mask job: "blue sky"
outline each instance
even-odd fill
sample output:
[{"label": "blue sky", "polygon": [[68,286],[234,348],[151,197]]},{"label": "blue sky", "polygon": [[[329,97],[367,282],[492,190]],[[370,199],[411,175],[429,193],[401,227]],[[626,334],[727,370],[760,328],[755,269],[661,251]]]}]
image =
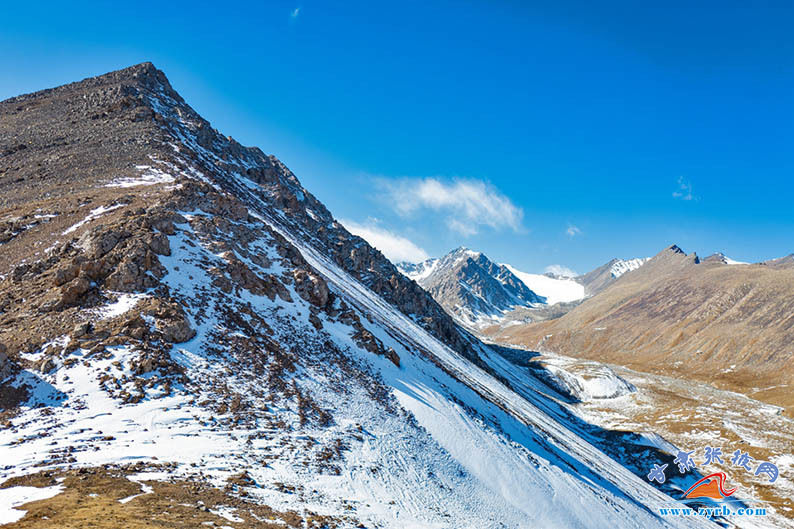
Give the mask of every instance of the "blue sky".
[{"label": "blue sky", "polygon": [[698,3],[666,2],[666,7],[640,6],[644,3],[543,2],[435,2],[172,2],[168,7],[144,1],[132,3],[13,3],[5,6],[0,25],[0,99],[76,80],[147,60],[162,69],[186,100],[223,132],[281,158],[336,217],[373,238],[393,256],[438,255],[462,244],[483,251],[493,258],[532,272],[556,263],[582,273],[614,257],[649,256],[673,242],[702,256],[719,250],[738,260],[753,261],[794,253],[794,3],[759,3],[752,9],[733,2]]}]

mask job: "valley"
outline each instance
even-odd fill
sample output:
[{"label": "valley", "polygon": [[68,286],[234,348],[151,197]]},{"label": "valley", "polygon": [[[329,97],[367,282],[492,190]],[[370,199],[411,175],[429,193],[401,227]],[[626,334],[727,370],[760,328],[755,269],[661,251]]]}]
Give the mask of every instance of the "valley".
[{"label": "valley", "polygon": [[[733,486],[738,486],[741,498],[759,500],[774,507],[779,514],[774,518],[773,526],[794,528],[794,460],[791,456],[791,447],[794,443],[794,421],[783,413],[783,409],[734,392],[717,389],[706,383],[661,375],[639,372],[617,365],[563,356],[548,352],[540,353],[527,352],[532,362],[550,368],[555,381],[565,386],[573,381],[574,388],[595,387],[596,392],[575,391],[571,394],[580,398],[564,405],[583,420],[606,429],[641,434],[649,446],[656,446],[670,453],[695,450],[695,459],[701,464],[705,446],[718,446],[728,456],[738,449],[749,453],[758,461],[770,461],[777,465],[781,474],[772,485],[765,475],[755,476],[732,464],[726,456],[726,465],[715,465],[711,471],[725,471],[730,478]],[[651,468],[653,461],[647,460],[647,467]],[[678,473],[672,465],[670,473]],[[623,381],[631,386],[628,390]]]}]

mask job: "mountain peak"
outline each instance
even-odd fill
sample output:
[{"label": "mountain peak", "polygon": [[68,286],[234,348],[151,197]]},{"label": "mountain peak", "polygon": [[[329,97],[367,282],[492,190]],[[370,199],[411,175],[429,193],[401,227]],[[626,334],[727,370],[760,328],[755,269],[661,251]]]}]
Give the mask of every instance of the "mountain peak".
[{"label": "mountain peak", "polygon": [[546,301],[528,287],[506,266],[494,263],[482,253],[460,246],[440,259],[432,259],[418,265],[403,265],[399,267],[403,273],[417,282],[424,288],[451,314],[460,322],[467,326],[476,326],[493,323],[506,312],[517,307],[529,307]]},{"label": "mountain peak", "polygon": [[162,83],[163,81],[170,86],[164,72],[160,71],[150,60],[113,71],[97,76],[84,79],[82,82],[93,79],[133,80],[138,81],[149,79],[155,79]]},{"label": "mountain peak", "polygon": [[687,253],[676,244],[674,244],[669,247],[665,250],[670,251],[674,253],[685,254]]},{"label": "mountain peak", "polygon": [[455,250],[451,251],[448,255],[468,255],[474,257],[480,257],[483,253],[472,250],[467,247],[463,246],[458,246]]}]

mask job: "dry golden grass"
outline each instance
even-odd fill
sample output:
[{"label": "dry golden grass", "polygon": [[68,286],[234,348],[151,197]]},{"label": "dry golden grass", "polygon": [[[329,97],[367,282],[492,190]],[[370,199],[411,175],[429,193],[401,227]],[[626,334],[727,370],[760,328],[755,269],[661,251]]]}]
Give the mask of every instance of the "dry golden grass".
[{"label": "dry golden grass", "polygon": [[[266,506],[245,500],[240,488],[232,484],[224,491],[201,482],[187,481],[162,482],[158,481],[143,482],[153,488],[153,493],[141,495],[125,503],[119,503],[120,499],[141,493],[141,484],[128,480],[124,471],[101,468],[57,472],[46,472],[9,480],[0,487],[21,485],[42,487],[57,484],[56,478],[63,478],[64,491],[49,499],[29,503],[18,508],[28,512],[20,521],[4,526],[10,529],[89,529],[148,528],[176,529],[209,526],[243,528],[270,529],[289,527],[336,527],[339,520],[331,517],[310,515],[300,515],[294,512],[277,512]],[[234,516],[244,521],[234,522],[210,512],[224,506],[234,508]]]}]

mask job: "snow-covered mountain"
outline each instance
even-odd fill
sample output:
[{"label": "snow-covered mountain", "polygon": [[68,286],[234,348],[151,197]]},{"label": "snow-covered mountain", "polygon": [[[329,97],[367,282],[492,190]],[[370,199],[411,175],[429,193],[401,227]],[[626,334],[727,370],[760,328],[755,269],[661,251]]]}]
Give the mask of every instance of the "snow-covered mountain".
[{"label": "snow-covered mountain", "polygon": [[616,259],[612,261],[612,265],[610,269],[611,274],[614,278],[618,278],[627,272],[637,269],[650,259],[650,256],[645,258],[635,258],[626,260],[620,259]]},{"label": "snow-covered mountain", "polygon": [[[146,519],[171,527],[710,527],[705,517],[661,518],[657,513],[684,484],[674,475],[659,487],[646,479],[649,460],[671,464],[673,457],[638,435],[595,427],[577,418],[567,406],[573,398],[611,397],[594,384],[530,365],[527,352],[487,346],[454,323],[436,302],[363,240],[348,233],[279,160],[220,134],[181,99],[161,72],[148,63],[0,103],[3,228],[0,287],[0,520],[71,528],[90,518],[99,527],[131,527]],[[455,260],[461,291],[482,299],[483,311],[541,300],[508,270],[466,249],[439,261],[427,279]],[[620,382],[612,373],[601,374],[611,387]],[[549,385],[549,377],[574,383]],[[586,391],[565,393],[584,384]]]},{"label": "snow-covered mountain", "polygon": [[577,282],[584,286],[586,295],[591,296],[597,294],[605,289],[619,278],[626,273],[637,269],[649,260],[649,258],[643,258],[621,259],[615,258],[601,266],[585,274],[579,276],[575,278]]},{"label": "snow-covered mountain", "polygon": [[398,265],[401,271],[428,291],[448,312],[465,325],[475,327],[492,324],[500,319],[506,313],[518,307],[529,307],[539,304],[545,303],[545,299],[531,290],[505,266],[493,263],[483,253],[460,247],[439,259],[430,259],[417,265],[403,264]]},{"label": "snow-covered mountain", "polygon": [[495,264],[480,252],[461,247],[440,258],[432,258],[417,264],[400,263],[396,266],[403,274],[414,280],[431,294],[435,300],[459,321],[468,327],[479,328],[495,324],[513,325],[517,322],[537,321],[559,317],[576,306],[582,300],[603,290],[627,272],[637,269],[648,260],[644,258],[628,259],[614,259],[589,273],[573,277],[558,276],[550,273],[534,274],[524,272],[509,264]]}]

